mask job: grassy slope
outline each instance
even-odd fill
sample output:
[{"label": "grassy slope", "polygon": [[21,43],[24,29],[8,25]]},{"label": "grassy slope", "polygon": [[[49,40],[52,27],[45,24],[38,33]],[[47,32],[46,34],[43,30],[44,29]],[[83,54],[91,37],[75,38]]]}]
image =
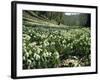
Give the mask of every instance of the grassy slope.
[{"label": "grassy slope", "polygon": [[26,12],[26,13],[23,14],[23,25],[29,26],[33,26],[34,28],[34,25],[38,26],[51,27],[63,27],[61,28],[70,27],[62,24],[60,24],[59,26],[55,20],[52,20],[46,19],[36,15],[35,13],[31,13],[33,14],[31,15]]}]

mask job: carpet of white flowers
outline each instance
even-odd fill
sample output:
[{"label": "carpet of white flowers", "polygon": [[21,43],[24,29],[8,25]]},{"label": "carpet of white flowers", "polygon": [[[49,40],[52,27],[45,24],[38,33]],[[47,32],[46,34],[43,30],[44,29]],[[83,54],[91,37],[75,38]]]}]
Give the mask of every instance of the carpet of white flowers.
[{"label": "carpet of white flowers", "polygon": [[91,49],[90,51],[91,44],[90,46],[91,42],[90,30],[89,28],[85,28],[67,29],[61,29],[41,28],[35,27],[35,28],[27,26],[23,26],[23,69],[34,69],[49,68],[66,67],[73,67],[86,66],[90,66],[91,64]]}]

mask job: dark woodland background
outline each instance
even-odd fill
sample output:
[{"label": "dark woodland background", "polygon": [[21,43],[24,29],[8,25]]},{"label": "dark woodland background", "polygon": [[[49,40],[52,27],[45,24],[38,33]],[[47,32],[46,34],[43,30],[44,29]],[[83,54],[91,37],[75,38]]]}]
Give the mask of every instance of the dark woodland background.
[{"label": "dark woodland background", "polygon": [[90,27],[91,25],[90,26],[91,22],[91,15],[86,13],[75,13],[74,15],[74,12],[71,16],[71,14],[69,15],[65,15],[65,13],[63,12],[53,12],[39,11],[28,11],[30,10],[26,11],[28,10],[25,11],[24,9],[23,13],[28,14],[41,20],[52,21],[52,23],[59,24],[57,25],[63,24],[69,26],[77,26]]}]

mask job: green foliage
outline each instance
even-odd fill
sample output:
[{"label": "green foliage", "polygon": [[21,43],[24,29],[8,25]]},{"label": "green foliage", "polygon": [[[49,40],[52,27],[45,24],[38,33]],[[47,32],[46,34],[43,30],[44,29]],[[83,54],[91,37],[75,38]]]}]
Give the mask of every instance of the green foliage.
[{"label": "green foliage", "polygon": [[73,67],[75,66],[74,62],[70,62],[71,61],[71,59],[68,64],[68,62],[63,64],[64,61],[72,58],[72,59],[76,60],[77,64],[76,66],[89,66],[91,64],[90,61],[90,42],[91,44],[90,35],[90,29],[88,28],[81,28],[65,30],[54,30],[49,28],[47,29],[40,27],[42,28],[34,27],[36,28],[31,27],[23,26],[23,69],[46,68],[51,68],[67,66],[68,67]]},{"label": "green foliage", "polygon": [[84,13],[79,13],[81,14],[73,15],[64,15],[64,24],[68,26],[76,26],[87,27],[91,27],[90,23],[91,24],[90,16],[92,15]]}]

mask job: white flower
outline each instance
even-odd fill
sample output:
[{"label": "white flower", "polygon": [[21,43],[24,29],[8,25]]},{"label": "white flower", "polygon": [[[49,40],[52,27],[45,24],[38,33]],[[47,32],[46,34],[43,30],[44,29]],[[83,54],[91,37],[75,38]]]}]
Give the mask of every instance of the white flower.
[{"label": "white flower", "polygon": [[49,43],[46,39],[44,42],[44,46],[48,46],[49,44]]},{"label": "white flower", "polygon": [[54,53],[54,55],[57,57],[55,58],[59,58],[59,54],[56,50]]},{"label": "white flower", "polygon": [[31,37],[29,35],[25,34],[23,34],[23,39],[30,40]]},{"label": "white flower", "polygon": [[40,59],[40,55],[39,55],[36,53],[34,53],[34,57],[37,61],[38,60]]},{"label": "white flower", "polygon": [[28,64],[31,64],[31,60],[28,59]]}]

